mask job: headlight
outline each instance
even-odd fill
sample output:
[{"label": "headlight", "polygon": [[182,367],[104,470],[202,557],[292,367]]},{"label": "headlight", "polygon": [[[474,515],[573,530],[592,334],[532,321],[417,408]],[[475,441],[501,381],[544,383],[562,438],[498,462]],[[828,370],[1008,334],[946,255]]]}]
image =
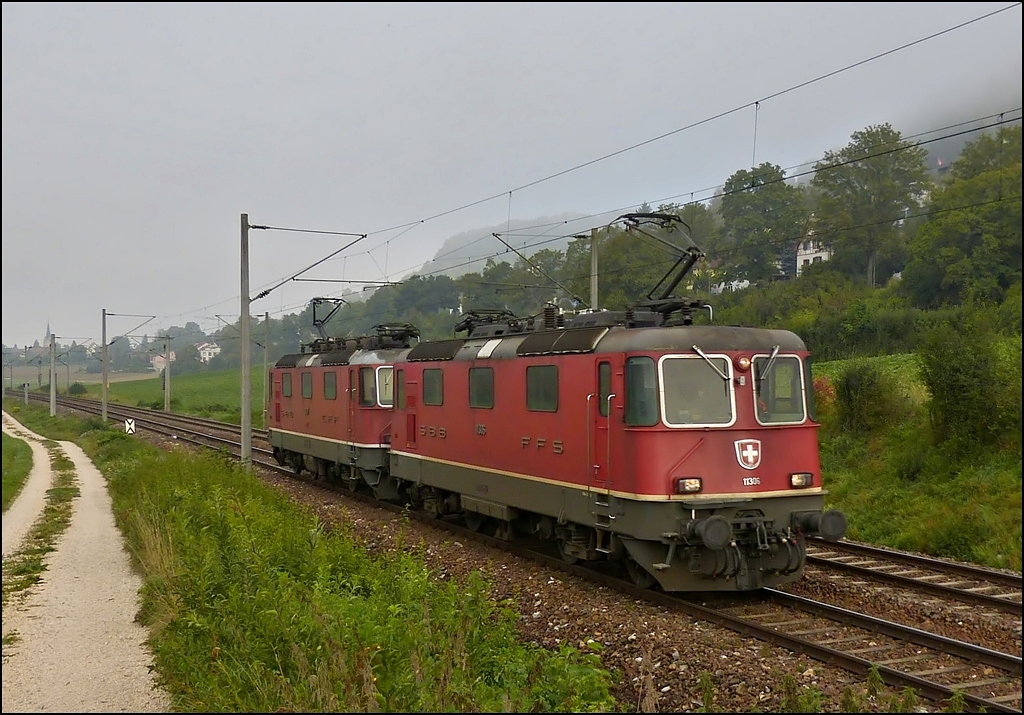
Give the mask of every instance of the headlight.
[{"label": "headlight", "polygon": [[681,478],[676,480],[676,492],[681,494],[688,493],[696,493],[702,490],[702,478]]},{"label": "headlight", "polygon": [[802,488],[812,486],[813,482],[813,473],[792,473],[790,476],[790,483],[792,488]]}]

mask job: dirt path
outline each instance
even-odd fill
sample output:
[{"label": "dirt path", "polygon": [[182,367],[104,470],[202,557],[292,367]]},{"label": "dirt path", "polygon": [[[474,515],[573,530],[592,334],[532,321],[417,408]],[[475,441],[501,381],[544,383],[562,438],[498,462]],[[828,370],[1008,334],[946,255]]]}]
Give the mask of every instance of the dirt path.
[{"label": "dirt path", "polygon": [[[77,445],[60,441],[60,449],[74,463],[81,495],[75,501],[70,525],[47,558],[47,568],[40,582],[24,598],[14,595],[3,609],[3,660],[2,677],[3,711],[102,712],[166,712],[170,703],[166,694],[155,688],[149,668],[153,660],[145,644],[146,630],[134,622],[141,579],[133,570],[115,524],[105,479]],[[4,429],[33,443],[33,472],[22,493],[3,517],[3,558],[17,549],[17,544],[8,545],[9,532],[20,541],[40,515],[51,478],[47,450],[38,443],[44,440],[3,414]],[[16,636],[13,644],[5,644],[10,635]]]}]

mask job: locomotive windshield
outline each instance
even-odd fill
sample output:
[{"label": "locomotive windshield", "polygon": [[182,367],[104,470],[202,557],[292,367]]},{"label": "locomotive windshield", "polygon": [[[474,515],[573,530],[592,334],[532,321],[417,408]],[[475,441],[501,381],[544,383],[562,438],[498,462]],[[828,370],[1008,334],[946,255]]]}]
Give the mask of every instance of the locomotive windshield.
[{"label": "locomotive windshield", "polygon": [[802,423],[806,417],[803,379],[804,375],[800,360],[797,356],[756,356],[753,361],[754,386],[756,394],[756,412],[758,421],[763,424],[791,424]]},{"label": "locomotive windshield", "polygon": [[731,380],[723,380],[722,375],[728,376],[730,369],[729,361],[723,357],[667,356],[661,360],[662,406],[665,423],[669,426],[697,426],[730,424],[733,420],[733,408],[731,390]]}]

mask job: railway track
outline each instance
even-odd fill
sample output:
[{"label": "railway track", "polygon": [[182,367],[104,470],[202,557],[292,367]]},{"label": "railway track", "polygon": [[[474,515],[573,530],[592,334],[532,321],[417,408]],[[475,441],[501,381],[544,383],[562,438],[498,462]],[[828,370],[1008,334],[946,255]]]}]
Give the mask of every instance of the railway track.
[{"label": "railway track", "polygon": [[1020,576],[968,565],[948,562],[921,555],[905,553],[873,546],[845,541],[830,543],[813,538],[808,544],[808,565],[841,571],[856,576],[941,597],[953,599],[1018,616],[1022,616],[1022,589]]},{"label": "railway track", "polygon": [[[616,575],[580,565],[568,565],[558,556],[537,550],[533,546],[473,532],[454,522],[428,518],[413,512],[414,516],[465,538],[470,538],[633,596],[785,648],[862,675],[875,670],[886,684],[898,688],[912,687],[921,696],[938,703],[960,696],[968,710],[992,712],[1021,712],[1022,685],[1021,656],[1005,653],[769,588],[756,595],[716,597],[715,607],[688,597],[639,588]],[[827,545],[829,550],[815,543],[815,564],[860,570],[851,573],[907,578],[899,584],[932,595],[936,591],[921,585],[936,586],[935,578],[923,581],[910,574],[893,574],[891,568],[867,568],[888,558],[903,568],[926,565],[940,574],[951,574],[953,570],[938,570],[948,565],[971,573],[970,585],[982,579],[994,585],[1000,582],[991,574],[1005,574],[940,561],[862,545],[844,543]],[[237,425],[112,404],[107,414],[115,419],[134,418],[139,429],[236,454],[240,449]],[[253,447],[253,463],[278,472],[295,475],[274,462],[269,449]],[[97,401],[60,399],[60,405],[98,415],[101,407]],[[377,506],[402,514],[404,509],[342,490]],[[959,590],[949,583],[941,584],[943,597],[958,598]]]}]

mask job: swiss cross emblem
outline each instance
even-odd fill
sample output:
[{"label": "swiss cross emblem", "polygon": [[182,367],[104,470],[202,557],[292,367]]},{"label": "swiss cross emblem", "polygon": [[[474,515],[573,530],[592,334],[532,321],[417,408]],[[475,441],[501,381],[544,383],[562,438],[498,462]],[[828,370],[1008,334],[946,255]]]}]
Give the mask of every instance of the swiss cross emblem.
[{"label": "swiss cross emblem", "polygon": [[752,439],[736,440],[735,445],[737,459],[741,467],[750,470],[756,469],[760,465],[761,457],[761,444],[760,440]]}]

